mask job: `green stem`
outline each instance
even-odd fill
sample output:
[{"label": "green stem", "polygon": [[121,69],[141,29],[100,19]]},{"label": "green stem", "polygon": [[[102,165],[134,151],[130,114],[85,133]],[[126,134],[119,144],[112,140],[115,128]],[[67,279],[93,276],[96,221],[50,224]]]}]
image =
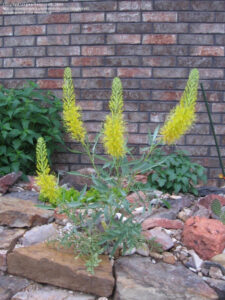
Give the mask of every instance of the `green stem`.
[{"label": "green stem", "polygon": [[90,148],[89,144],[85,143],[82,144],[84,149],[90,160],[93,167],[96,172],[98,179],[100,176],[99,172],[95,164],[94,156],[92,154],[90,150]]},{"label": "green stem", "polygon": [[211,114],[208,103],[205,93],[204,88],[202,83],[200,84],[203,95],[203,97],[206,107],[209,118],[210,123],[214,139],[218,155],[220,166],[222,171],[222,175],[225,176],[225,173],[223,165],[222,158],[221,156],[219,147],[216,136],[213,123],[212,119]]}]

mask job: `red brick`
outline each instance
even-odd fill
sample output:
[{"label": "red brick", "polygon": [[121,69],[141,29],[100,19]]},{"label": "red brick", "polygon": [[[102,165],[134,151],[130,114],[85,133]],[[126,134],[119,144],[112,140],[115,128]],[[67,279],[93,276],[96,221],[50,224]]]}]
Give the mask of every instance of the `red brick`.
[{"label": "red brick", "polygon": [[202,11],[223,11],[224,9],[224,1],[215,1],[217,0],[212,1],[210,0],[206,1],[202,0],[198,1],[194,0],[196,1],[191,1],[191,7],[193,10]]},{"label": "red brick", "polygon": [[211,67],[212,63],[212,58],[210,57],[178,57],[177,60],[178,66],[181,67]]},{"label": "red brick", "polygon": [[96,1],[90,2],[82,1],[83,7],[82,5],[83,10],[88,11],[92,11],[90,12],[97,11],[109,11],[116,10],[117,8],[117,1],[113,0],[115,1],[106,0],[108,1]]},{"label": "red brick", "polygon": [[[84,90],[95,89],[101,89],[106,88],[105,84],[105,80],[104,80],[97,78],[96,79],[92,78],[91,80],[86,78],[78,78],[80,79],[76,79],[76,87],[80,89],[86,89]],[[82,91],[82,95],[83,97],[83,93]]]},{"label": "red brick", "polygon": [[176,42],[176,35],[162,34],[146,34],[144,35],[143,36],[143,44],[175,44]]},{"label": "red brick", "polygon": [[123,11],[130,10],[148,10],[152,10],[152,2],[150,1],[119,1],[119,10]]},{"label": "red brick", "polygon": [[21,37],[23,36],[19,37],[5,37],[4,40],[4,45],[5,47],[12,46],[31,46],[35,44],[35,37],[31,37],[31,36],[29,37],[25,36]]},{"label": "red brick", "polygon": [[199,69],[199,74],[201,79],[209,79],[224,78],[224,70],[222,69],[215,69],[209,68],[211,69]]},{"label": "red brick", "polygon": [[35,68],[27,68],[25,69],[16,69],[15,72],[15,78],[37,78],[44,77],[45,75],[45,69]]},{"label": "red brick", "polygon": [[68,45],[69,43],[69,36],[63,35],[56,35],[52,36],[48,35],[49,36],[41,36],[37,37],[37,45]]},{"label": "red brick", "polygon": [[150,23],[131,23],[125,22],[127,23],[118,23],[117,26],[117,33],[122,33],[127,34],[131,33],[131,34],[135,33],[136,34],[141,33],[152,32],[152,24]]},{"label": "red brick", "polygon": [[186,138],[186,140],[187,144],[192,145],[213,145],[215,144],[214,140],[212,136],[196,135],[191,136],[187,135]]},{"label": "red brick", "polygon": [[212,112],[224,112],[225,110],[225,103],[213,103],[212,106]]},{"label": "red brick", "polygon": [[47,5],[43,3],[38,3],[40,4],[35,4],[23,5],[19,6],[21,5],[14,6],[14,12],[16,15],[21,14],[21,15],[28,14],[41,14],[39,13],[45,14],[47,13],[47,9],[48,9]]},{"label": "red brick", "polygon": [[181,94],[182,96],[182,91],[152,91],[152,100],[158,100],[175,101],[180,100]]},{"label": "red brick", "polygon": [[4,60],[4,67],[29,67],[34,66],[34,59],[32,58],[7,58],[5,59]]},{"label": "red brick", "polygon": [[16,47],[15,50],[15,56],[23,57],[36,56],[44,56],[45,54],[45,48],[43,47]]},{"label": "red brick", "polygon": [[138,12],[113,12],[111,13],[107,13],[106,16],[106,20],[110,22],[139,22],[140,20],[140,13]]},{"label": "red brick", "polygon": [[83,46],[82,49],[82,55],[91,56],[99,56],[110,55],[114,55],[114,50],[115,52],[114,46]]},{"label": "red brick", "polygon": [[193,45],[190,50],[191,55],[198,56],[224,56],[224,47],[218,46],[198,46],[194,47]]},{"label": "red brick", "polygon": [[126,56],[128,57],[123,56],[121,57],[117,56],[113,56],[111,57],[106,57],[104,61],[105,66],[113,66],[117,67],[122,66],[138,66],[140,65],[140,61],[138,57],[136,56]]},{"label": "red brick", "polygon": [[45,57],[43,58],[38,58],[36,64],[37,62],[37,67],[46,67],[50,66],[49,67],[53,66],[60,67],[64,67],[68,66],[68,58],[62,57],[56,57],[58,58],[50,57]]},{"label": "red brick", "polygon": [[60,161],[62,163],[78,163],[78,156],[72,153],[56,153],[54,156],[54,162],[56,162]]},{"label": "red brick", "polygon": [[183,56],[188,55],[188,47],[187,47],[183,45],[169,45],[165,47],[164,45],[155,45],[152,47],[152,51],[153,55],[170,55]]},{"label": "red brick", "polygon": [[191,24],[190,27],[190,32],[195,33],[208,33],[206,34],[213,33],[225,33],[225,31],[224,24],[210,24],[204,23],[206,24]]},{"label": "red brick", "polygon": [[177,22],[177,13],[175,12],[145,12],[147,13],[143,13],[143,21],[146,22]]},{"label": "red brick", "polygon": [[78,46],[66,46],[68,47],[60,46],[49,46],[47,50],[48,56],[70,56],[79,55],[80,53],[80,47]]},{"label": "red brick", "polygon": [[109,90],[100,90],[100,91],[95,88],[97,87],[93,87],[96,89],[86,89],[82,91],[81,98],[87,100],[87,99],[94,100],[92,99],[98,100],[102,100],[109,99],[111,94],[111,91]]},{"label": "red brick", "polygon": [[86,121],[86,120],[89,121],[101,121],[105,120],[105,118],[107,114],[106,112],[98,111],[97,112],[93,111],[88,111],[90,112],[84,111],[82,114],[83,120]]},{"label": "red brick", "polygon": [[181,0],[176,1],[172,0],[156,0],[154,4],[154,9],[157,10],[164,10],[168,11],[181,10],[188,10],[189,8],[189,1],[184,0],[180,1]]},{"label": "red brick", "polygon": [[12,27],[8,27],[4,26],[5,27],[0,27],[0,36],[12,36],[13,34],[13,32]]},{"label": "red brick", "polygon": [[152,72],[151,68],[118,68],[118,76],[121,77],[151,77],[152,73]]},{"label": "red brick", "polygon": [[87,122],[86,120],[85,124],[85,128],[86,128],[88,132],[99,133],[102,128],[102,123],[100,122],[93,122],[95,123],[91,122]]},{"label": "red brick", "polygon": [[99,67],[101,68],[91,68],[83,69],[83,77],[111,77],[115,76],[115,70],[111,68],[105,68]]},{"label": "red brick", "polygon": [[130,122],[141,123],[139,122],[143,123],[141,122],[147,122],[149,118],[148,117],[148,112],[131,112],[123,114],[125,115],[125,119]]},{"label": "red brick", "polygon": [[64,23],[69,23],[70,21],[70,16],[69,14],[65,14],[61,13],[59,14],[42,15],[39,15],[38,18],[38,23],[50,24],[53,23],[51,24]]},{"label": "red brick", "polygon": [[42,80],[38,80],[37,83],[41,89],[57,89],[62,88],[63,81],[61,80],[50,80],[40,79]]},{"label": "red brick", "polygon": [[132,47],[129,45],[119,45],[116,47],[117,51],[117,55],[126,55],[124,56],[132,55],[136,55],[134,56],[141,55],[149,55],[151,54],[151,50],[152,46],[148,45],[132,45]]},{"label": "red brick", "polygon": [[72,35],[71,40],[71,44],[78,45],[82,45],[82,44],[86,45],[91,44],[91,45],[96,44],[104,44],[105,40],[105,36],[102,34],[93,34],[89,35],[83,34],[75,34],[77,35]]},{"label": "red brick", "polygon": [[148,142],[148,136],[144,134],[129,134],[128,139],[128,143],[135,144],[147,144]]},{"label": "red brick", "polygon": [[0,57],[11,57],[13,54],[13,49],[11,48],[0,48]]},{"label": "red brick", "polygon": [[7,78],[13,78],[13,69],[1,69],[0,72],[0,78],[4,78],[2,79]]},{"label": "red brick", "polygon": [[95,111],[101,111],[103,107],[103,105],[102,101],[84,100],[86,101],[77,101],[77,104],[83,109],[81,110],[85,110],[90,111],[90,110]]},{"label": "red brick", "polygon": [[183,44],[190,45],[188,44],[197,45],[213,45],[214,43],[213,35],[207,34],[181,34],[178,36],[178,40],[179,44]]},{"label": "red brick", "polygon": [[82,33],[114,33],[115,31],[116,25],[112,23],[106,23],[102,24],[83,24],[82,27]]},{"label": "red brick", "polygon": [[[56,78],[60,78],[62,79],[64,75],[64,68],[49,68],[48,71],[48,77]],[[78,68],[73,68],[71,69],[72,73],[72,77],[80,77],[80,69]]]},{"label": "red brick", "polygon": [[[179,12],[179,22],[213,22],[214,20],[214,12],[196,12],[190,11],[192,12]],[[200,25],[195,25],[198,26]]]},{"label": "red brick", "polygon": [[20,35],[38,35],[45,34],[46,30],[46,29],[45,25],[32,25],[30,26],[16,26],[15,29],[15,35],[19,36]]},{"label": "red brick", "polygon": [[188,23],[154,23],[153,26],[153,32],[156,33],[170,33],[168,34],[175,33],[187,33],[188,31]]},{"label": "red brick", "polygon": [[84,66],[82,67],[89,66],[99,66],[103,65],[103,58],[99,57],[72,57],[71,64],[74,66]]},{"label": "red brick", "polygon": [[83,13],[75,13],[71,14],[71,21],[75,23],[85,23],[104,22],[104,13],[99,12],[93,13],[85,13],[81,12]]},{"label": "red brick", "polygon": [[112,34],[107,36],[107,44],[140,44],[141,38],[141,36],[136,34]]},{"label": "red brick", "polygon": [[153,77],[160,78],[186,78],[188,75],[188,70],[184,68],[155,68],[153,71]]},{"label": "red brick", "polygon": [[33,15],[26,15],[26,17],[22,17],[19,15],[14,15],[10,16],[4,16],[4,24],[7,25],[19,25],[23,24],[21,25],[30,24],[35,24],[36,22],[35,16]]},{"label": "red brick", "polygon": [[70,34],[79,33],[80,31],[80,25],[78,24],[56,24],[52,25],[47,25],[47,34]]},{"label": "red brick", "polygon": [[160,66],[175,66],[176,64],[176,58],[174,57],[152,56],[148,56],[150,57],[143,57],[142,59],[144,67],[145,66],[153,66],[151,67]]},{"label": "red brick", "polygon": [[50,13],[54,13],[71,12],[77,12],[82,10],[81,4],[80,3],[76,3],[72,2],[74,3],[57,3],[57,5],[54,4],[56,3],[48,3],[48,12]]}]

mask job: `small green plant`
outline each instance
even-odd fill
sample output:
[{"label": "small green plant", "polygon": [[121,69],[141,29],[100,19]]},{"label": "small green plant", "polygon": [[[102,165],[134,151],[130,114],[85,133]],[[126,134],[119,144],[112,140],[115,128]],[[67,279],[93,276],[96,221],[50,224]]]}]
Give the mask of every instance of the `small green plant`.
[{"label": "small green plant", "polygon": [[215,199],[211,204],[211,209],[215,215],[219,217],[220,221],[225,225],[225,211],[224,209],[225,207],[222,207],[220,201],[217,199]]},{"label": "small green plant", "polygon": [[35,145],[39,137],[41,136],[46,140],[49,156],[51,155],[56,147],[56,143],[62,143],[62,128],[60,120],[59,112],[62,106],[61,101],[50,92],[45,93],[39,90],[37,85],[30,81],[26,86],[20,89],[7,89],[0,85],[0,176],[4,175],[10,172],[16,172],[20,170],[25,174],[35,174]]},{"label": "small green plant", "polygon": [[[199,180],[206,181],[205,169],[200,165],[196,163],[192,163],[190,159],[184,152],[180,151],[176,151],[168,156],[164,163],[158,166],[155,166],[151,172],[148,176],[148,183],[154,188],[171,194],[174,193],[176,194],[180,192],[187,193],[191,193],[198,196],[198,192],[195,187],[198,183]],[[162,158],[162,157],[167,155],[162,151],[157,151],[151,158],[154,162]]]}]

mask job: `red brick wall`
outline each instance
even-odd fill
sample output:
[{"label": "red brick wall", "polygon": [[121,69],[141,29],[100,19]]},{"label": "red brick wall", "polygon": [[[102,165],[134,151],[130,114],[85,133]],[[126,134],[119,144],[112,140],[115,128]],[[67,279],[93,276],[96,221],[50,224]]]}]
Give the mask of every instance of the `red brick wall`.
[{"label": "red brick wall", "polygon": [[[83,116],[92,138],[97,131],[107,112],[107,103],[109,99],[111,83],[114,76],[120,76],[124,87],[125,111],[126,120],[129,121],[129,142],[134,145],[135,151],[139,154],[139,146],[146,143],[148,129],[153,129],[164,121],[166,115],[179,99],[191,68],[198,68],[207,93],[223,158],[225,157],[225,101],[224,97],[225,85],[224,69],[225,65],[224,51],[225,35],[225,1],[165,0],[143,1],[82,1],[14,0],[0,0],[0,67],[0,82],[9,87],[21,86],[27,78],[36,81],[42,89],[52,89],[60,96],[63,70],[67,65],[72,68],[77,98],[84,111]],[[220,171],[214,143],[201,93],[199,93],[197,125],[178,144],[182,148],[188,150],[195,160],[207,167],[210,183],[218,183],[217,176]],[[58,153],[55,158],[57,169],[72,170],[87,165],[86,157],[69,153]],[[69,146],[76,148],[76,144],[70,143]]]}]

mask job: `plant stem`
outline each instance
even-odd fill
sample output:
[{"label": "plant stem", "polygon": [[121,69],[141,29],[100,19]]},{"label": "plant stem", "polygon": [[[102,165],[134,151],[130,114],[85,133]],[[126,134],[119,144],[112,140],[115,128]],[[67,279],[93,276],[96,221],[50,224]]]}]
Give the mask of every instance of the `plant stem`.
[{"label": "plant stem", "polygon": [[211,114],[208,103],[207,98],[205,94],[204,88],[202,83],[200,84],[203,95],[203,97],[206,107],[209,118],[210,123],[214,139],[216,147],[219,160],[220,165],[222,172],[222,174],[225,178],[225,173],[222,160],[219,147],[218,144],[215,132],[213,123],[212,119]]}]

